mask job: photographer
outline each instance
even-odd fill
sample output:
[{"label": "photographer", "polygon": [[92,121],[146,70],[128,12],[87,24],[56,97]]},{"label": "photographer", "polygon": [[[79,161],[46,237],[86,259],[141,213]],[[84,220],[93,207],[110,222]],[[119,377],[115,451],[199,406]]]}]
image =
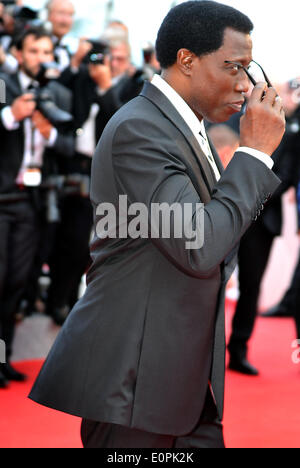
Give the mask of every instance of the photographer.
[{"label": "photographer", "polygon": [[15,57],[10,53],[10,49],[12,44],[15,27],[15,21],[12,14],[13,10],[10,13],[4,3],[0,3],[0,68],[1,72],[10,73],[16,72],[18,67],[18,63]]},{"label": "photographer", "polygon": [[22,1],[6,0],[0,3],[0,26],[1,30],[0,43],[0,61],[1,71],[9,74],[16,73],[18,69],[18,62],[16,58],[16,50],[15,46],[18,39],[26,29],[33,27],[41,26],[42,22],[39,18],[39,12],[28,7],[24,7]]},{"label": "photographer", "polygon": [[[15,315],[33,263],[39,239],[39,229],[40,185],[42,181],[42,172],[45,156],[54,158],[58,155],[73,156],[73,139],[72,132],[60,127],[59,121],[56,126],[44,114],[49,106],[53,114],[63,118],[70,115],[59,110],[55,104],[66,111],[70,110],[71,101],[70,92],[55,82],[49,84],[48,88],[41,89],[38,80],[43,64],[53,61],[53,43],[48,33],[39,27],[27,30],[17,44],[18,73],[11,75],[2,75],[6,85],[6,104],[1,106],[0,121],[1,142],[0,159],[0,320],[0,338],[6,342],[7,356],[7,364],[3,364],[0,369],[0,388],[6,387],[8,380],[24,380],[25,376],[12,369],[9,361],[11,357]],[[48,101],[43,104],[46,92]]]}]

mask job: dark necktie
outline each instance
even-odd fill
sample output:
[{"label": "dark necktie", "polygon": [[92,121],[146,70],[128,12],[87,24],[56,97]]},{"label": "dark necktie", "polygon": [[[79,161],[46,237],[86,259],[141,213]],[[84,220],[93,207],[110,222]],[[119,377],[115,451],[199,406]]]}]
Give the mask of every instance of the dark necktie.
[{"label": "dark necktie", "polygon": [[209,168],[215,182],[217,181],[216,175],[214,170],[213,167],[216,167],[217,171],[218,170],[217,166],[211,151],[209,143],[206,137],[202,134],[204,133],[200,131],[199,133],[201,137],[205,142],[206,146],[206,149],[205,154],[209,161]]},{"label": "dark necktie", "polygon": [[203,140],[205,141],[207,149],[206,153],[205,153],[209,160],[214,166],[215,164],[215,162],[212,154],[211,151],[209,143],[207,139],[203,134],[201,131],[199,133]]}]

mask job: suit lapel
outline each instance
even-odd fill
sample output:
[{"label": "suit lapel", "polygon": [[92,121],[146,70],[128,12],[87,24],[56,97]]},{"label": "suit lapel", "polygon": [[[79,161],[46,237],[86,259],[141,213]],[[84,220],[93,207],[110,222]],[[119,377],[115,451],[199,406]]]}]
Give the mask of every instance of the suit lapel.
[{"label": "suit lapel", "polygon": [[199,173],[199,169],[209,192],[211,194],[216,182],[210,165],[206,156],[203,152],[197,140],[189,127],[173,105],[162,92],[150,83],[148,81],[142,90],[141,95],[152,102],[178,129],[183,135],[193,151],[193,158],[190,158],[188,154],[183,154],[182,156],[187,159],[188,158],[189,165],[194,169],[195,175],[198,175],[198,185],[202,186]]},{"label": "suit lapel", "polygon": [[10,75],[8,79],[5,80],[6,85],[7,89],[11,96],[13,100],[23,94],[17,72],[16,74]]},{"label": "suit lapel", "polygon": [[[19,73],[14,74],[16,75],[12,75],[12,80],[15,87],[16,92],[18,93],[18,97],[23,94],[23,92],[19,77]],[[25,121],[23,121],[20,126],[21,131],[22,135],[22,139],[23,143],[22,148],[22,158],[21,162],[23,160],[23,156],[25,149]]]}]

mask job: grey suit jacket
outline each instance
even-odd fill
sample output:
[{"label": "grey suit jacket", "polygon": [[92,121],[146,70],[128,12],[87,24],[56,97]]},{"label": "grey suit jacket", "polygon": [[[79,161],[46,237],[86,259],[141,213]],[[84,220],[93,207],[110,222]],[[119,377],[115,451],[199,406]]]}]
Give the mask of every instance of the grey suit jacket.
[{"label": "grey suit jacket", "polygon": [[[149,82],[140,95],[124,107],[111,119],[100,140],[93,163],[91,196],[95,209],[99,203],[109,202],[118,207],[118,195],[127,195],[129,203],[142,202],[150,208],[151,203],[192,203],[196,211],[196,203],[205,203],[204,226],[204,247],[197,250],[186,250],[185,238],[157,239],[94,239],[91,248],[93,263],[88,275],[88,287],[85,295],[75,307],[62,330],[32,390],[30,398],[46,406],[88,419],[119,424],[155,433],[182,436],[192,431],[199,419],[203,408],[209,380],[211,381],[220,417],[223,413],[225,358],[224,302],[226,284],[236,264],[235,256],[240,239],[280,183],[279,179],[260,161],[244,153],[237,153],[217,184],[214,178],[210,166],[191,130],[166,97]],[[221,163],[215,154],[221,172]]]}]

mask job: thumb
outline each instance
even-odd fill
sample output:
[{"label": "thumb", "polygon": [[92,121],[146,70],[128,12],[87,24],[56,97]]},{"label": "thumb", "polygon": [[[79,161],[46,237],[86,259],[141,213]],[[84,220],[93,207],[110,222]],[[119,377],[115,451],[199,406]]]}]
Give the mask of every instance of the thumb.
[{"label": "thumb", "polygon": [[27,93],[25,94],[24,94],[21,96],[20,97],[21,100],[25,102],[28,101],[32,101],[36,98],[35,97],[32,93]]}]

